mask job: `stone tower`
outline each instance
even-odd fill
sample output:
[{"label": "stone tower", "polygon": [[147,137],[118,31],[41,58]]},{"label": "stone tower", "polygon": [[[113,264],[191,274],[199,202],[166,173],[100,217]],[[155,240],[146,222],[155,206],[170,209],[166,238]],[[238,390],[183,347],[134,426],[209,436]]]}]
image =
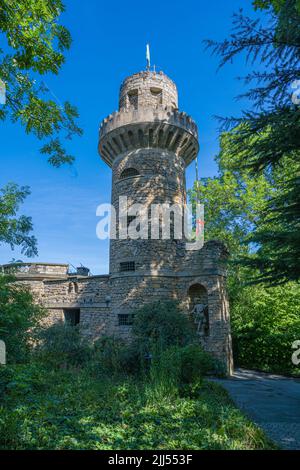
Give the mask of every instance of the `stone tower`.
[{"label": "stone tower", "polygon": [[[177,300],[184,311],[194,323],[201,345],[226,365],[229,374],[232,370],[232,357],[229,312],[226,290],[226,271],[225,262],[228,254],[223,244],[215,240],[207,241],[201,249],[189,251],[185,241],[176,231],[175,214],[166,237],[160,230],[153,238],[154,205],[165,204],[182,208],[186,204],[185,167],[196,158],[198,150],[198,137],[196,123],[184,113],[178,111],[178,99],[176,85],[164,74],[148,70],[128,77],[121,86],[118,111],[104,119],[100,128],[99,151],[102,158],[112,169],[112,202],[117,212],[116,237],[110,241],[110,275],[90,275],[87,268],[80,266],[74,273],[67,264],[39,263],[18,263],[0,266],[0,271],[13,272],[19,282],[31,288],[37,302],[45,307],[48,314],[45,320],[47,325],[62,321],[78,326],[82,334],[92,342],[103,336],[130,338],[134,312],[144,304],[160,300]],[[136,226],[135,233],[139,232],[142,224],[138,212],[134,211],[134,204],[143,204],[143,212],[147,219],[142,236],[133,238],[131,231],[123,237],[128,227]],[[120,218],[119,197],[126,198],[129,214]]]},{"label": "stone tower", "polygon": [[231,367],[231,347],[228,305],[225,289],[225,271],[223,262],[226,257],[226,251],[221,243],[215,241],[207,242],[201,250],[189,252],[185,250],[185,241],[176,239],[171,233],[170,239],[119,238],[122,228],[136,221],[134,215],[121,220],[121,227],[118,222],[119,210],[119,197],[127,196],[128,208],[137,203],[143,204],[146,209],[147,215],[151,221],[151,205],[167,203],[182,206],[186,203],[185,168],[196,158],[198,151],[198,136],[196,123],[185,113],[178,111],[178,98],[176,85],[162,72],[143,71],[126,78],[121,86],[119,100],[119,110],[103,120],[100,127],[99,152],[104,161],[112,168],[112,203],[117,213],[117,238],[110,241],[110,331],[122,337],[130,335],[133,311],[145,303],[165,299],[175,299],[181,302],[187,313],[191,313],[196,302],[208,305],[208,319],[209,325],[205,334],[199,336],[204,347],[226,363],[229,371]]}]

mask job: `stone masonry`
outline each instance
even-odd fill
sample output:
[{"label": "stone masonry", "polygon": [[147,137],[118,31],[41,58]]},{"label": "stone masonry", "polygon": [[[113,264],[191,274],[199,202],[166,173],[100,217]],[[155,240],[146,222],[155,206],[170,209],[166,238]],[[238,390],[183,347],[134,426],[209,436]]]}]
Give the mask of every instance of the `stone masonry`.
[{"label": "stone masonry", "polygon": [[[143,204],[151,223],[151,205],[167,203],[182,206],[186,204],[185,169],[195,158],[198,152],[198,133],[196,124],[187,114],[178,111],[178,99],[176,85],[162,72],[143,71],[126,78],[120,89],[119,110],[102,121],[99,134],[99,154],[112,169],[112,203],[117,212],[116,239],[110,240],[110,275],[90,276],[80,267],[76,274],[68,274],[68,265],[37,263],[18,263],[14,266],[18,280],[31,286],[38,301],[48,309],[50,322],[71,319],[74,324],[78,323],[83,334],[94,340],[103,335],[112,335],[126,339],[130,338],[133,318],[132,314],[139,306],[159,300],[176,299],[193,322],[194,305],[200,303],[206,306],[207,323],[205,333],[199,334],[199,340],[205,349],[213,354],[226,364],[229,374],[232,370],[232,358],[229,311],[225,285],[226,281],[225,263],[228,253],[220,241],[208,241],[201,250],[187,251],[185,239],[176,239],[173,234],[167,239],[119,238],[121,228],[118,222],[120,196],[127,197],[128,208],[137,203]],[[3,265],[4,272],[13,265]],[[128,219],[120,224],[128,225]],[[137,215],[132,215],[133,222]]]}]

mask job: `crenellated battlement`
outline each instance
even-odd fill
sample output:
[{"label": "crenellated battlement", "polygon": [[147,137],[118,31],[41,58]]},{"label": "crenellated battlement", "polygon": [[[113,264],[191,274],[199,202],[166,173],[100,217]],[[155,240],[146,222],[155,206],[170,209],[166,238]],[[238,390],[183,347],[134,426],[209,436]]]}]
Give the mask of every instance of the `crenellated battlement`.
[{"label": "crenellated battlement", "polygon": [[173,125],[184,128],[189,132],[193,134],[195,138],[198,138],[198,131],[196,123],[193,120],[187,113],[175,110],[171,107],[161,106],[157,108],[147,107],[139,110],[131,109],[125,109],[120,111],[116,111],[104,118],[100,125],[100,138],[112,130],[118,127],[137,122],[151,122],[157,120],[163,121]]},{"label": "crenellated battlement", "polygon": [[123,82],[120,89],[119,104],[119,110],[132,108],[137,109],[150,106],[157,107],[161,105],[171,107],[174,109],[178,109],[178,97],[177,88],[174,82],[166,75],[162,72],[149,71],[140,72],[127,77]]},{"label": "crenellated battlement", "polygon": [[17,262],[15,263],[5,264],[0,267],[1,272],[5,274],[10,274],[14,275],[18,279],[37,279],[66,278],[68,274],[69,265],[67,264],[34,262]]},{"label": "crenellated battlement", "polygon": [[191,117],[184,112],[179,111],[167,106],[159,106],[155,108],[149,106],[136,109],[132,108],[126,109],[112,113],[101,122],[99,133],[99,152],[107,164],[111,165],[116,156],[127,151],[139,148],[161,148],[170,150],[182,157],[187,165],[195,158],[198,152],[198,132],[196,124]]}]

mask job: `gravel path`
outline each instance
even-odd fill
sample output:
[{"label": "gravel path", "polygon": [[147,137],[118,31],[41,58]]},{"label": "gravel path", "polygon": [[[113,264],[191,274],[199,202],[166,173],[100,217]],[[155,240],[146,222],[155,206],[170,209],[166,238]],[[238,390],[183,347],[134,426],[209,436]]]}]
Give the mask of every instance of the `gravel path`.
[{"label": "gravel path", "polygon": [[250,418],[264,430],[266,434],[282,448],[287,449],[300,450],[300,379],[294,379],[276,375],[261,373],[253,371],[241,369],[237,369],[231,378],[225,379],[213,379],[227,390],[238,407],[244,411]]}]

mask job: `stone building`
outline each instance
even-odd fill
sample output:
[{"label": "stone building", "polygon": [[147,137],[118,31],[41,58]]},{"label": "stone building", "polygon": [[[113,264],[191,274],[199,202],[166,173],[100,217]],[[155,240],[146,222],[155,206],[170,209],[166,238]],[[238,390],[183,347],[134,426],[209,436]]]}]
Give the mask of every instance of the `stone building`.
[{"label": "stone building", "polygon": [[109,275],[89,276],[85,268],[79,268],[76,274],[68,274],[68,264],[22,263],[15,265],[18,279],[30,285],[36,295],[37,300],[49,310],[49,322],[64,320],[75,324],[79,323],[82,333],[94,340],[103,334],[129,338],[135,309],[148,302],[171,299],[179,301],[186,313],[194,323],[199,335],[199,340],[205,348],[224,362],[230,373],[232,365],[229,311],[225,287],[226,275],[224,263],[228,254],[220,241],[209,241],[199,250],[187,251],[185,238],[177,239],[172,232],[169,239],[162,239],[119,237],[120,231],[138,220],[134,214],[119,222],[119,196],[126,196],[129,209],[135,203],[143,204],[151,223],[152,205],[166,203],[184,206],[186,202],[185,169],[196,157],[198,152],[198,135],[196,123],[185,113],[178,110],[178,98],[176,85],[165,74],[147,70],[126,78],[120,89],[119,110],[101,121],[99,136],[99,152],[101,157],[112,170],[112,203],[116,210],[117,217],[116,228],[117,237],[110,240],[110,266]]}]

